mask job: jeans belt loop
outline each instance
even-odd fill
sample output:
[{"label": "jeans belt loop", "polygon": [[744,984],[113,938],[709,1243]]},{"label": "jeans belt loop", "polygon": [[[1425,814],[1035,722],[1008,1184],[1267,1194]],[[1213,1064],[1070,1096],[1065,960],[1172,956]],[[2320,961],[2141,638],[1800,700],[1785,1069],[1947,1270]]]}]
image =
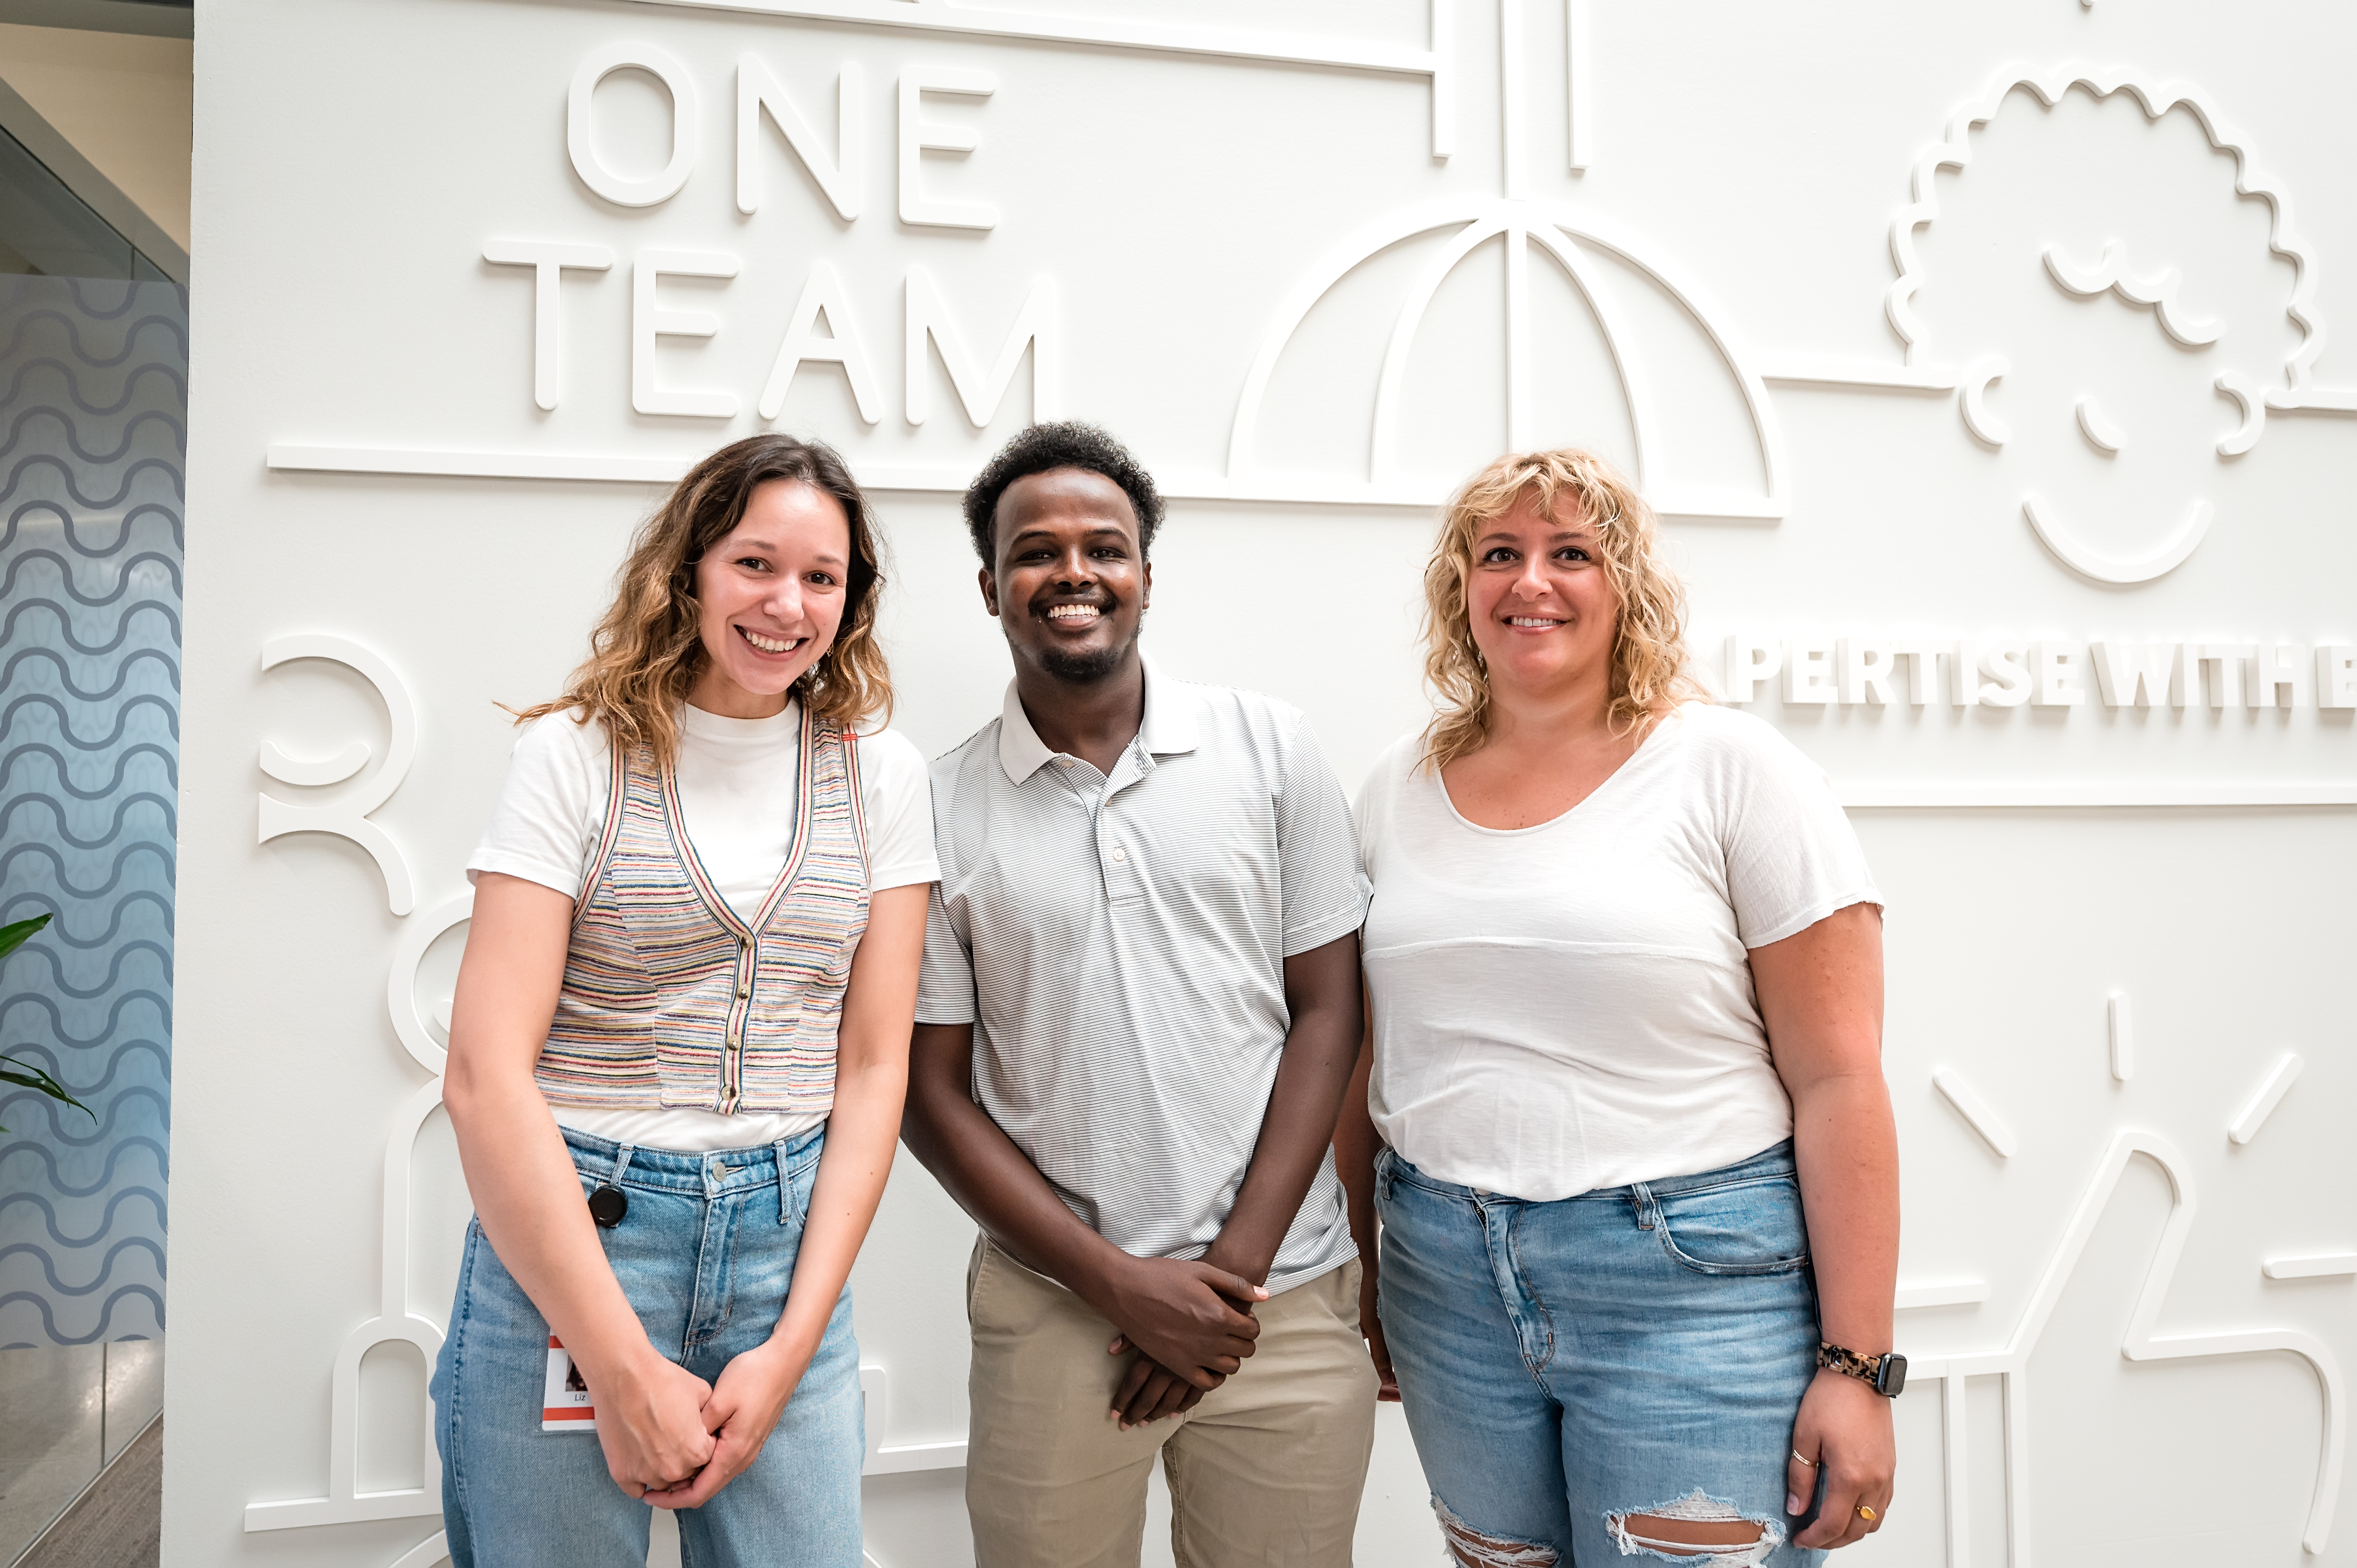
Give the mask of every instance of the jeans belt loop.
[{"label": "jeans belt loop", "polygon": [[787,1165],[787,1150],[792,1139],[780,1139],[773,1145],[773,1159],[776,1168],[780,1191],[779,1205],[779,1220],[781,1225],[792,1222],[793,1214],[791,1177]]},{"label": "jeans belt loop", "polygon": [[635,1144],[625,1143],[619,1145],[618,1154],[612,1173],[609,1178],[610,1185],[619,1187],[635,1151]]},{"label": "jeans belt loop", "polygon": [[1639,1229],[1650,1230],[1655,1229],[1660,1218],[1659,1205],[1649,1186],[1642,1182],[1630,1184]]}]

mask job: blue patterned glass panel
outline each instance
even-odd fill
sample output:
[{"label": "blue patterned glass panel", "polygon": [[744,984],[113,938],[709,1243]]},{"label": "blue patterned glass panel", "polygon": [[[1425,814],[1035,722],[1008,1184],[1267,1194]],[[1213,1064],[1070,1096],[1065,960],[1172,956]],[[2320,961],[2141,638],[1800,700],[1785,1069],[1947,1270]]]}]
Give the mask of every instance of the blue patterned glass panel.
[{"label": "blue patterned glass panel", "polygon": [[188,347],[187,292],[173,284],[0,274],[0,921],[51,913],[53,923],[0,967],[0,1051],[40,1063],[92,1109],[95,1120],[25,1090],[0,1098],[0,1348],[156,1337],[163,1336]]}]

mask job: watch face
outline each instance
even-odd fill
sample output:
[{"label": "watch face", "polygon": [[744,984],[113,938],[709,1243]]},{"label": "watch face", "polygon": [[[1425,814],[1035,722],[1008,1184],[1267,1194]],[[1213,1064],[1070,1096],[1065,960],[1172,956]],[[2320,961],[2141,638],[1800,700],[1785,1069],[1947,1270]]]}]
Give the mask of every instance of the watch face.
[{"label": "watch face", "polygon": [[1875,1385],[1877,1391],[1887,1397],[1895,1398],[1902,1391],[1906,1382],[1908,1363],[1904,1356],[1894,1351],[1882,1357]]}]

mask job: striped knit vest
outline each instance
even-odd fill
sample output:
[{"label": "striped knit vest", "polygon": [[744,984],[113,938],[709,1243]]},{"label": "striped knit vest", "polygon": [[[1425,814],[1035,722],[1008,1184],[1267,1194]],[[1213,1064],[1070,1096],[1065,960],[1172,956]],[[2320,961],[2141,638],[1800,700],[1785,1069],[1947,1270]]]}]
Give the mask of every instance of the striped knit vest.
[{"label": "striped knit vest", "polygon": [[609,806],[587,892],[579,901],[556,1011],[534,1075],[549,1103],[609,1109],[697,1109],[718,1112],[822,1112],[832,1107],[839,1017],[855,950],[868,918],[868,870],[855,734],[813,723],[805,708],[799,737],[799,804],[787,862],[757,917],[748,923],[719,895],[683,834],[674,772],[642,747],[616,748]]}]

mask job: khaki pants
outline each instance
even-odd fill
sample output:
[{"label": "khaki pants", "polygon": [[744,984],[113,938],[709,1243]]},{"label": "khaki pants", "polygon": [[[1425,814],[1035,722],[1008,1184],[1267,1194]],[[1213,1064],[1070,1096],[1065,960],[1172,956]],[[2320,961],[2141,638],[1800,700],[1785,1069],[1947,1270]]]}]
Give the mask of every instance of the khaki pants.
[{"label": "khaki pants", "polygon": [[965,1488],[978,1568],[1136,1568],[1142,1550],[1150,1467],[1160,1454],[1173,1500],[1172,1545],[1178,1568],[1347,1568],[1372,1441],[1377,1380],[1358,1326],[1359,1266],[1355,1260],[1259,1305],[1255,1355],[1188,1413],[1124,1432],[1109,1416],[1112,1397],[1133,1356],[1106,1354],[1116,1329],[1074,1294],[1018,1264],[983,1238],[969,1270],[971,1435]]}]

